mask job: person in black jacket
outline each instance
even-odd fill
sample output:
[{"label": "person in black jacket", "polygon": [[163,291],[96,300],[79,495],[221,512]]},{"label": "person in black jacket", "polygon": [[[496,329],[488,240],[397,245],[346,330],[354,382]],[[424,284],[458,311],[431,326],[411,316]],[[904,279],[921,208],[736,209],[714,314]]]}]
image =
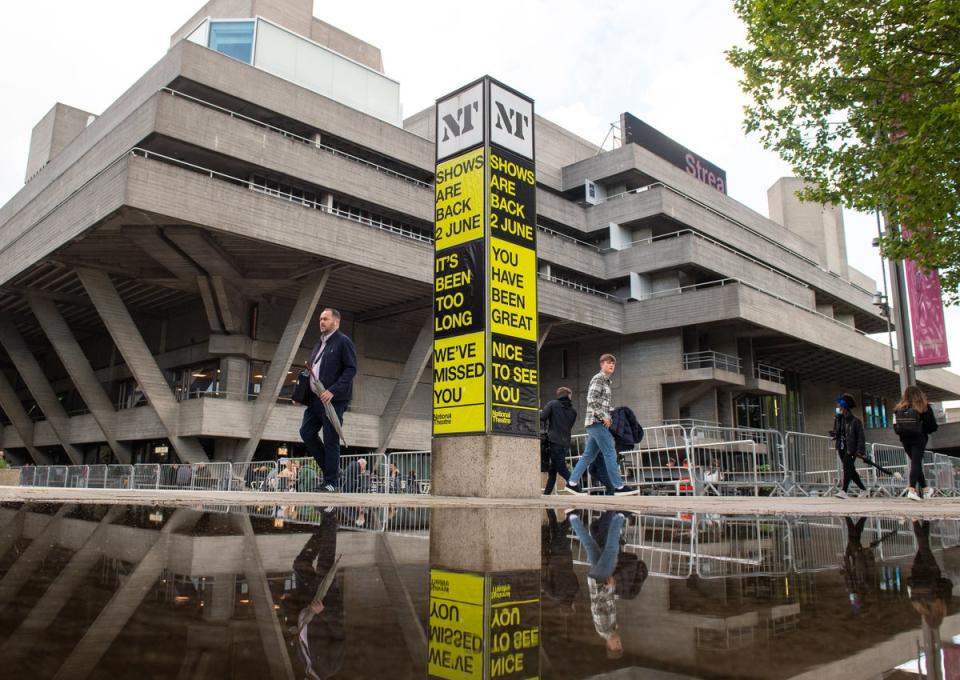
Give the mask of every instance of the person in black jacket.
[{"label": "person in black jacket", "polygon": [[[350,338],[340,331],[340,312],[331,308],[324,308],[319,318],[320,337],[311,352],[308,367],[310,374],[310,388],[300,431],[300,435],[308,450],[325,475],[319,491],[336,491],[339,479],[340,437],[334,425],[327,416],[324,404],[331,403],[340,424],[352,398],[352,381],[357,372],[357,357],[354,345]],[[317,435],[322,431],[323,437],[322,444]]]},{"label": "person in black jacket", "polygon": [[864,458],[866,453],[864,428],[861,420],[852,413],[852,409],[856,407],[856,403],[852,395],[844,393],[837,400],[836,416],[834,423],[834,428],[829,435],[834,439],[837,452],[841,460],[843,470],[842,489],[838,495],[842,498],[846,498],[848,488],[851,482],[855,483],[863,493],[866,489],[855,467],[856,457]]},{"label": "person in black jacket", "polygon": [[568,387],[559,387],[556,392],[557,398],[548,402],[541,410],[540,417],[542,427],[546,429],[550,458],[547,483],[543,493],[547,495],[552,494],[558,473],[565,481],[569,481],[570,473],[566,463],[566,458],[569,454],[571,443],[571,430],[577,418],[577,413],[573,406],[570,397],[573,391]]},{"label": "person in black jacket", "polygon": [[915,386],[908,386],[904,392],[901,400],[895,407],[894,428],[910,460],[909,484],[908,497],[918,501],[925,497],[929,498],[934,490],[926,484],[923,469],[923,458],[929,435],[939,428],[924,392]]}]

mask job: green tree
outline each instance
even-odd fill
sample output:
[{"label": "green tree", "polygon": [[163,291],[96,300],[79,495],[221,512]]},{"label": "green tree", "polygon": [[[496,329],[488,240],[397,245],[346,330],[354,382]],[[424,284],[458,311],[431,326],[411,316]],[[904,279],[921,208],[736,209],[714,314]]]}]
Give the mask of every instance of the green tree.
[{"label": "green tree", "polygon": [[960,47],[960,0],[734,0],[734,7],[747,29],[747,45],[728,50],[727,59],[744,74],[740,84],[753,101],[745,109],[745,129],[759,134],[765,147],[777,151],[811,187],[802,193],[804,199],[847,206],[866,213],[881,208],[892,225],[903,225],[913,236],[902,240],[897,229],[888,229],[882,246],[884,254],[895,259],[910,257],[924,268],[940,267],[943,286],[953,304],[960,301]]}]

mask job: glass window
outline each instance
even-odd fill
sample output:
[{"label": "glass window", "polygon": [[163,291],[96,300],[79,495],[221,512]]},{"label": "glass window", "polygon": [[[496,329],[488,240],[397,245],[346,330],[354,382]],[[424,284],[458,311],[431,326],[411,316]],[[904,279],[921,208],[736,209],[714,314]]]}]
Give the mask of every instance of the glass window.
[{"label": "glass window", "polygon": [[235,21],[221,22],[211,22],[208,41],[209,48],[227,55],[248,64],[252,64],[254,21]]}]

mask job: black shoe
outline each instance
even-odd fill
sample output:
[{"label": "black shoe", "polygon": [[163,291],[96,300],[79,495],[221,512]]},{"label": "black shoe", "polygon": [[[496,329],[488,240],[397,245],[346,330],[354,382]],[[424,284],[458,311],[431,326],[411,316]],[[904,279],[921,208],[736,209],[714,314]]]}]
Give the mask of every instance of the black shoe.
[{"label": "black shoe", "polygon": [[569,493],[576,495],[582,495],[585,493],[582,488],[581,484],[575,484],[568,481],[564,490]]},{"label": "black shoe", "polygon": [[329,484],[322,484],[317,490],[318,492],[329,493],[333,493],[337,491],[337,490],[333,485]]},{"label": "black shoe", "polygon": [[625,485],[614,490],[614,496],[620,496],[639,495],[639,489],[634,488],[630,488]]}]

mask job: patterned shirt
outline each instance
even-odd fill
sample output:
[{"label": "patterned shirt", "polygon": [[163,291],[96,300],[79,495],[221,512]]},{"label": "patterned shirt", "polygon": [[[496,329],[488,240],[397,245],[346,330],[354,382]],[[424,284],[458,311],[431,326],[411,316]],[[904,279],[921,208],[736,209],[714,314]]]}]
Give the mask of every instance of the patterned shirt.
[{"label": "patterned shirt", "polygon": [[610,417],[612,396],[611,379],[599,371],[591,380],[588,388],[585,427],[593,425],[598,422]]},{"label": "patterned shirt", "polygon": [[614,587],[606,584],[606,580],[600,581],[588,576],[587,580],[591,601],[591,612],[595,628],[598,634],[605,639],[609,639],[612,634],[617,630],[617,623],[616,618],[617,614]]}]

